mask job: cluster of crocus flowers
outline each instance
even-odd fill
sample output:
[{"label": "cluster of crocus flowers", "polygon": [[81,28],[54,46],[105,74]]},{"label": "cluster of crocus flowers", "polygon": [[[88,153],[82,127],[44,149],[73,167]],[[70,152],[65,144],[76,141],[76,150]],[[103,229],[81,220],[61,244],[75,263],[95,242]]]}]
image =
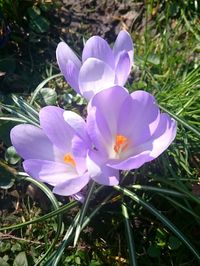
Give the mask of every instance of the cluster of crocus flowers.
[{"label": "cluster of crocus flowers", "polygon": [[92,98],[97,92],[115,85],[119,85],[124,86],[130,73],[133,62],[133,44],[130,35],[125,31],[121,31],[116,40],[112,49],[105,40],[98,36],[91,37],[85,44],[82,54],[82,61],[77,56],[67,44],[63,42],[59,42],[56,52],[57,61],[60,69],[66,80],[74,90],[88,100]]},{"label": "cluster of crocus flowers", "polygon": [[167,113],[161,113],[154,97],[145,91],[136,91],[130,94],[124,86],[132,65],[133,45],[128,32],[122,31],[118,36],[112,50],[104,40],[96,36],[89,39],[85,45],[82,57],[82,63],[67,45],[62,42],[57,47],[57,57],[60,68],[66,79],[75,90],[89,100],[87,108],[87,116],[85,120],[75,112],[64,110],[58,107],[49,106],[42,108],[39,114],[40,120],[40,127],[25,124],[14,127],[11,132],[11,140],[18,153],[25,159],[23,166],[26,172],[37,180],[48,183],[54,187],[53,192],[62,195],[74,195],[83,189],[91,179],[100,184],[113,186],[120,182],[120,170],[127,170],[136,169],[158,157],[162,152],[166,150],[176,136],[176,123]]}]

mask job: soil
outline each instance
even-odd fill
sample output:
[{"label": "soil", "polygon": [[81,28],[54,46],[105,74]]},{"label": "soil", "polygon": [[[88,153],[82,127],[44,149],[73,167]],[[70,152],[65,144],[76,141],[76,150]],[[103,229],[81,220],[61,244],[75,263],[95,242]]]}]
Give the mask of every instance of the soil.
[{"label": "soil", "polygon": [[[42,75],[51,64],[53,67],[53,73],[58,73],[59,71],[56,61],[55,52],[57,45],[62,38],[65,41],[80,55],[83,47],[83,42],[93,35],[98,35],[104,38],[110,43],[114,42],[118,33],[121,29],[125,29],[130,32],[140,32],[144,27],[145,19],[144,21],[145,6],[144,1],[121,0],[79,0],[62,0],[57,8],[53,8],[44,14],[50,23],[50,27],[47,33],[39,34],[32,32],[27,24],[19,27],[11,22],[9,25],[10,31],[10,38],[5,46],[0,49],[0,53],[7,55],[12,60],[8,59],[8,65],[13,66],[2,70],[0,64],[0,92],[8,93],[13,92],[26,92],[30,93],[43,79]],[[15,41],[14,38],[11,36],[15,36]],[[18,41],[16,43],[16,37]]]}]

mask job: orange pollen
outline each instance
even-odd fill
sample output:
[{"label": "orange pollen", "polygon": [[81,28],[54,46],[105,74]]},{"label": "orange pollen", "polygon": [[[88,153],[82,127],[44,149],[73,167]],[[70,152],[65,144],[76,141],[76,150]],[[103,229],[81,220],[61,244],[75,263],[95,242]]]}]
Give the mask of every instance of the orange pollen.
[{"label": "orange pollen", "polygon": [[128,138],[124,137],[126,136],[120,135],[116,135],[114,149],[115,152],[119,154],[120,153],[126,150],[128,146],[129,142],[128,144]]},{"label": "orange pollen", "polygon": [[77,166],[76,165],[76,163],[72,156],[68,153],[69,154],[65,154],[64,158],[64,162],[71,165],[73,167]]}]

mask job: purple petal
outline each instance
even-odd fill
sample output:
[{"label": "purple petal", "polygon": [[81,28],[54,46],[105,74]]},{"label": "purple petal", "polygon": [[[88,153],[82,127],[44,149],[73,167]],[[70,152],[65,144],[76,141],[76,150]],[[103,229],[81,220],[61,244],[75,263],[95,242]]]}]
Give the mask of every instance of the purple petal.
[{"label": "purple petal", "polygon": [[72,142],[72,150],[73,158],[75,159],[76,163],[76,169],[79,175],[81,175],[87,170],[86,167],[86,159],[88,150],[90,147],[89,148],[88,143],[84,142],[81,138],[76,135],[73,139]]},{"label": "purple petal", "polygon": [[83,193],[79,192],[80,193],[77,193],[73,195],[71,195],[72,197],[73,198],[78,201],[82,203],[83,203],[85,199],[85,195],[84,197]]},{"label": "purple petal", "polygon": [[89,99],[93,97],[93,95],[102,90],[112,86],[114,85],[115,75],[114,71],[111,68],[111,67],[104,62],[98,59],[92,58],[88,58],[84,63],[80,70],[79,79],[79,85],[81,93],[85,98]]},{"label": "purple petal", "polygon": [[121,134],[128,138],[134,147],[139,145],[139,144],[143,143],[152,136],[156,129],[159,122],[160,116],[160,112],[158,106],[156,105],[155,98],[150,94],[144,91],[135,91],[126,99],[121,107],[120,113],[118,119],[118,134]]},{"label": "purple petal", "polygon": [[117,160],[112,160],[108,161],[108,166],[113,168],[116,169],[123,170],[127,170],[136,169],[140,167],[146,162],[153,160],[153,158],[149,155],[150,153],[150,151],[144,151],[123,161]]},{"label": "purple petal", "polygon": [[87,167],[91,178],[98,183],[104,185],[113,186],[118,184],[119,182],[119,171],[111,168],[107,166],[105,162],[103,160],[105,159],[97,152],[90,151],[87,157]]},{"label": "purple petal", "polygon": [[157,128],[155,132],[151,138],[147,141],[135,147],[132,147],[132,156],[131,156],[127,159],[123,161],[110,160],[108,163],[109,166],[115,168],[115,169],[128,170],[139,168],[141,166],[146,162],[152,161],[154,159],[158,157],[161,153],[165,151],[174,139],[176,134],[176,122],[172,119],[171,119],[169,115],[164,113],[165,114],[161,114],[159,123]]},{"label": "purple petal", "polygon": [[[126,99],[129,95],[126,89],[122,87],[118,86],[114,86],[114,87],[109,88],[98,93],[94,96],[89,104],[88,109],[88,117],[90,117],[90,108],[96,107],[96,122],[98,122],[98,127],[102,127],[101,126],[100,122],[104,120],[104,127],[106,127],[107,126],[112,136],[117,134],[118,122],[118,118],[121,107]],[[102,135],[105,132],[101,132]],[[89,132],[89,136],[90,134],[92,132]]]},{"label": "purple petal", "polygon": [[159,124],[155,132],[149,142],[145,144],[146,146],[150,141],[152,144],[152,149],[150,155],[151,156],[154,158],[158,157],[163,151],[165,151],[172,142],[174,139],[176,135],[177,127],[176,121],[169,116],[168,114],[164,113],[162,115],[161,113]]},{"label": "purple petal", "polygon": [[112,68],[114,68],[115,64],[113,52],[108,44],[105,40],[98,36],[93,36],[87,41],[84,47],[82,55],[82,60],[84,63],[87,59],[91,58],[95,58],[100,60],[104,62],[110,66]]},{"label": "purple petal", "polygon": [[125,52],[121,52],[118,62],[116,66],[115,73],[116,71],[116,78],[115,83],[121,86],[122,86],[126,83],[128,76],[130,72],[131,67],[130,60],[128,53],[124,51]]},{"label": "purple petal", "polygon": [[74,131],[76,135],[73,137],[71,145],[72,145],[72,153],[74,158],[77,163],[77,167],[76,165],[77,170],[80,175],[87,170],[86,169],[86,157],[88,149],[91,147],[91,141],[87,133],[86,124],[82,117],[75,113],[71,111],[65,111],[63,115],[66,122]]},{"label": "purple petal", "polygon": [[86,127],[86,123],[82,117],[76,113],[71,111],[68,111],[68,110],[64,112],[63,115],[65,122],[74,130],[75,134],[79,136],[81,138],[86,142],[89,143],[89,137],[87,133]]},{"label": "purple petal", "polygon": [[129,55],[130,60],[130,64],[132,67],[133,59],[133,43],[131,37],[127,31],[123,30],[124,31],[120,31],[114,45],[113,50],[115,58],[115,63],[117,66],[119,59],[120,55],[122,51],[126,51]]},{"label": "purple petal", "polygon": [[66,80],[73,89],[79,94],[80,94],[80,91],[78,83],[78,78],[80,69],[70,60],[69,59],[67,63],[66,63],[64,71],[62,72]]},{"label": "purple petal", "polygon": [[74,178],[78,175],[77,174],[76,169],[69,164],[54,162],[42,160],[35,160],[30,159],[24,161],[23,164],[24,169],[26,173],[27,173],[35,179],[40,181],[45,182],[53,186],[57,185],[64,182],[69,179]]},{"label": "purple petal", "polygon": [[56,56],[59,67],[67,82],[79,93],[78,80],[78,76],[81,65],[81,62],[76,55],[69,46],[65,43],[64,42],[60,42],[57,47],[56,52]]},{"label": "purple petal", "polygon": [[48,137],[51,141],[54,144],[61,150],[65,153],[72,151],[71,150],[71,142],[73,135],[74,137],[74,132],[72,128],[66,123],[63,116],[64,111],[65,110],[58,107],[52,106],[48,106],[41,109],[39,114],[40,118],[40,123],[42,128],[44,132]]},{"label": "purple petal", "polygon": [[17,152],[22,158],[27,159],[41,159],[53,161],[58,161],[62,160],[64,154],[60,151],[54,146],[43,132],[42,129],[32,125],[22,124],[14,127],[11,131],[10,138],[11,136],[11,141]]},{"label": "purple petal", "polygon": [[78,192],[86,186],[90,179],[88,173],[85,174],[81,176],[78,176],[72,179],[67,180],[64,182],[59,184],[54,187],[53,192],[57,194],[67,196],[72,195]]},{"label": "purple petal", "polygon": [[[107,122],[103,116],[97,115],[96,116],[96,111],[97,111],[96,107],[90,108],[90,111],[88,112],[87,121],[87,130],[90,136],[92,142],[96,149],[102,153],[104,153],[104,156],[108,155],[107,148],[109,147],[109,143],[111,145],[112,140],[112,136],[108,126]],[[103,131],[103,135],[102,133]]]}]

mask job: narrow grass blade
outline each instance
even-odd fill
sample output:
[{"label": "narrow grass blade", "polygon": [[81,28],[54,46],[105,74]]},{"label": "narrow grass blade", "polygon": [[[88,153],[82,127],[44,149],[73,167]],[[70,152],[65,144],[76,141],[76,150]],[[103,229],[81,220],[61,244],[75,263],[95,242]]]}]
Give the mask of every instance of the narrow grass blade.
[{"label": "narrow grass blade", "polygon": [[[155,177],[157,178],[155,179],[170,186],[174,188],[182,193],[186,196],[187,196],[188,199],[192,200],[198,204],[200,205],[200,199],[194,195],[190,192],[185,189],[181,186],[175,183],[176,182],[171,182],[165,178],[166,179],[160,178]],[[189,182],[189,179],[188,180]]]},{"label": "narrow grass blade", "polygon": [[135,246],[133,236],[132,230],[130,224],[129,216],[127,208],[125,204],[126,203],[121,203],[122,213],[124,220],[126,235],[127,242],[128,246],[129,258],[129,265],[132,266],[137,266],[137,261],[136,257]]},{"label": "narrow grass blade", "polygon": [[21,110],[24,112],[33,119],[34,119],[36,123],[39,123],[39,113],[29,104],[24,100],[23,100],[19,98],[13,94],[12,96],[11,94],[11,97],[14,102],[19,108]]},{"label": "narrow grass blade", "polygon": [[74,241],[74,245],[75,247],[78,240],[80,234],[83,221],[86,214],[89,203],[93,192],[95,187],[95,183],[96,182],[92,181],[90,187],[88,191],[88,193],[83,204],[80,215],[80,218],[78,222],[75,234]]},{"label": "narrow grass blade", "polygon": [[131,185],[130,187],[136,190],[142,190],[154,192],[166,194],[176,197],[185,197],[185,195],[179,192],[173,190],[160,188],[158,187],[149,186],[139,185]]},{"label": "narrow grass blade", "polygon": [[[45,184],[41,183],[34,179],[30,177],[27,177],[26,180],[32,183],[41,189],[45,194],[51,202],[54,209],[58,209],[59,208],[59,204],[56,198],[52,192]],[[56,244],[61,233],[62,227],[62,217],[60,213],[58,216],[57,214],[57,227],[56,234],[51,244],[48,249],[42,257],[42,258],[37,261],[35,265],[36,266],[41,265],[41,263],[49,254],[52,251]]]},{"label": "narrow grass blade", "polygon": [[[75,233],[73,231],[77,224],[80,218],[80,211],[79,211],[70,227],[68,229],[63,241],[58,249],[48,260],[44,265],[45,266],[57,266],[61,258],[61,256],[63,252],[67,245],[69,245],[73,238]],[[89,224],[92,219],[99,211],[104,205],[108,203],[108,201],[112,198],[113,194],[113,193],[109,195],[97,206],[95,208],[90,214],[89,216],[85,216],[84,219],[81,229],[82,230]],[[99,192],[102,187],[101,185],[100,189],[98,188],[94,193],[96,192],[97,193]]]},{"label": "narrow grass blade", "polygon": [[55,78],[61,77],[63,75],[61,74],[58,74],[54,75],[46,79],[39,84],[36,88],[32,96],[30,101],[30,105],[32,105],[38,94],[43,87],[51,80]]},{"label": "narrow grass blade", "polygon": [[183,126],[191,131],[196,134],[196,136],[200,138],[200,131],[193,126],[192,126],[185,121],[183,119],[176,115],[172,113],[163,107],[159,105],[159,106],[162,110],[166,112],[177,121],[183,125]]},{"label": "narrow grass blade", "polygon": [[71,241],[73,236],[73,232],[77,225],[78,221],[80,217],[80,210],[77,215],[75,217],[72,224],[69,227],[62,241],[62,242],[57,251],[52,254],[48,260],[47,262],[46,260],[45,266],[55,266],[60,265],[57,263],[59,263],[63,253],[67,245],[69,245],[70,241]]},{"label": "narrow grass blade", "polygon": [[143,200],[138,196],[136,194],[125,188],[123,188],[119,186],[114,186],[115,189],[120,192],[129,197],[137,203],[144,207],[146,209],[151,213],[167,227],[184,243],[195,256],[200,262],[200,255],[198,252],[184,235],[176,226],[172,223],[159,211],[154,207],[149,204]]},{"label": "narrow grass blade", "polygon": [[174,205],[178,206],[177,207],[182,209],[190,214],[196,219],[198,220],[199,223],[200,221],[200,216],[199,216],[194,212],[189,209],[180,203],[173,199],[172,199],[169,197],[162,195],[162,196]]},{"label": "narrow grass blade", "polygon": [[11,106],[6,105],[2,105],[3,110],[4,109],[11,114],[16,116],[17,117],[18,117],[26,121],[26,123],[28,123],[32,124],[36,126],[39,126],[39,123],[36,122],[31,119],[27,116],[18,111],[14,110]]},{"label": "narrow grass blade", "polygon": [[17,117],[3,116],[4,117],[0,117],[0,120],[9,121],[20,123],[26,123],[28,122],[24,119],[18,118]]}]

